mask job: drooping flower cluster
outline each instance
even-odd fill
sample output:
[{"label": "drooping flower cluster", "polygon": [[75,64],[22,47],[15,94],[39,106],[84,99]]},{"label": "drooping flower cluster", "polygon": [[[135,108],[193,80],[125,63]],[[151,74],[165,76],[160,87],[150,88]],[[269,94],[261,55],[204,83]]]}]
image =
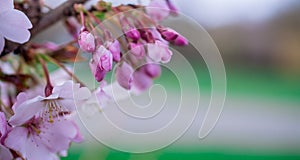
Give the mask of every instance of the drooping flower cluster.
[{"label": "drooping flower cluster", "polygon": [[[77,4],[73,7],[77,14],[66,19],[66,28],[74,38],[70,43],[59,45],[52,42],[40,43],[30,42],[14,51],[18,55],[9,55],[0,60],[0,94],[1,98],[0,105],[0,159],[6,160],[19,159],[38,160],[42,159],[49,160],[54,160],[67,155],[67,150],[72,142],[81,142],[83,138],[76,123],[73,119],[76,107],[87,106],[92,103],[101,103],[102,106],[114,98],[105,91],[110,86],[117,84],[125,89],[130,90],[134,93],[140,93],[148,89],[152,84],[154,79],[161,75],[160,63],[168,63],[171,59],[173,53],[169,48],[170,44],[181,46],[188,45],[187,39],[172,29],[157,24],[170,14],[177,15],[177,8],[168,0],[152,0],[148,7],[129,5],[112,6],[104,1],[100,1],[91,9],[84,8],[82,4]],[[28,29],[32,28],[32,24],[23,12],[15,9],[13,0],[0,0],[0,53],[5,46],[4,38],[10,41],[21,43],[27,42],[31,36]],[[74,63],[85,59],[77,55],[78,49],[74,44],[74,40],[78,41],[79,48],[90,55],[89,66],[92,74],[100,86],[91,90],[63,63]],[[113,17],[123,35],[114,39],[112,32],[109,27],[102,24],[106,14]],[[107,84],[105,80],[107,73],[112,71],[115,66],[115,79],[117,83]],[[19,8],[27,9],[30,1],[20,1],[15,4]],[[48,66],[50,63],[59,68],[57,72],[50,73]],[[144,12],[129,13],[134,8],[142,8]]]},{"label": "drooping flower cluster", "polygon": [[[150,20],[160,21],[167,17],[170,14],[177,14],[177,10],[170,1],[161,1],[153,0],[146,9],[146,12],[139,12],[135,14],[130,12],[120,14],[120,9],[116,7],[112,11],[117,19],[123,33],[122,37],[112,38],[112,33],[100,22],[93,19],[96,17],[87,17],[92,13],[87,14],[88,16],[83,16],[83,12],[88,12],[90,11],[83,11],[80,7],[81,18],[83,27],[78,41],[81,49],[93,55],[90,61],[90,68],[92,73],[97,81],[100,82],[105,78],[106,73],[112,70],[114,61],[116,65],[115,76],[118,83],[124,88],[128,90],[131,90],[136,93],[139,93],[149,88],[152,84],[153,79],[159,77],[161,70],[159,63],[168,63],[171,59],[173,53],[169,48],[169,44],[181,46],[187,45],[188,43],[187,39],[171,28],[167,28],[157,24],[154,22],[150,24],[145,21],[152,21]],[[103,30],[103,34],[97,34],[97,29],[86,27],[86,24],[92,25],[96,22],[96,27]],[[105,42],[103,44],[102,40],[103,38]]]}]

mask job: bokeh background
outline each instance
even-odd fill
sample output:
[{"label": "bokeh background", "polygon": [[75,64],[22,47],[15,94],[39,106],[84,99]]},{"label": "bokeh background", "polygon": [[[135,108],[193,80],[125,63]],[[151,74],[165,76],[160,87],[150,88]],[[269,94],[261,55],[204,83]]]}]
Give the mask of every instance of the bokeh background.
[{"label": "bokeh background", "polygon": [[[218,160],[227,159],[241,159],[300,160],[300,17],[300,1],[296,0],[201,0],[194,1],[180,0],[173,0],[183,14],[194,19],[207,30],[218,47],[225,64],[227,76],[227,95],[223,112],[214,130],[203,140],[198,139],[198,133],[204,114],[200,113],[186,134],[173,144],[163,149],[145,154],[135,154],[118,151],[101,144],[96,140],[81,126],[86,138],[85,142],[81,144],[72,144],[68,157],[63,159],[92,159],[122,160],[147,159],[152,160],[159,159],[163,160],[188,159],[214,159]],[[199,83],[201,98],[200,107],[206,107],[211,92],[211,86],[209,72],[201,56],[190,46],[183,48],[173,47],[185,55],[195,70]],[[58,24],[41,34],[36,41],[44,41],[45,37],[58,43],[62,43],[70,37],[53,37],[53,32],[59,32],[63,34],[64,30],[60,29],[62,23]],[[173,79],[171,70],[164,69],[162,77],[155,82],[175,90],[171,93],[176,95],[177,82]],[[122,0],[110,0],[115,5],[122,3],[148,3],[148,1]],[[54,7],[63,1],[58,0],[52,1],[48,0],[49,5]],[[184,27],[179,18],[177,27]],[[185,66],[178,65],[178,69],[185,69]],[[190,95],[192,101],[193,99],[195,95]],[[127,125],[132,127],[129,122]]]}]

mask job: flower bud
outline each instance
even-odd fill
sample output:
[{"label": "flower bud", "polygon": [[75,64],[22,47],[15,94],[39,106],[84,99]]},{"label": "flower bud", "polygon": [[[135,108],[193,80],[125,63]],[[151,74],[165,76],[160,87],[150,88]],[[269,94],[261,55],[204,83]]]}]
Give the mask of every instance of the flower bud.
[{"label": "flower bud", "polygon": [[101,69],[106,71],[110,71],[112,68],[113,61],[113,57],[112,53],[108,50],[102,45],[96,50],[96,51],[93,56],[94,58],[95,56],[96,62],[97,60],[99,64],[98,64]]},{"label": "flower bud", "polygon": [[106,45],[109,50],[111,53],[113,57],[113,59],[115,62],[119,62],[121,59],[121,53],[120,44],[118,40],[114,40],[113,42],[107,42],[107,45]]},{"label": "flower bud", "polygon": [[153,80],[146,74],[142,68],[141,69],[135,72],[134,71],[133,78],[134,76],[133,83],[133,91],[138,94],[139,93],[140,93],[146,90],[153,84]]},{"label": "flower bud", "polygon": [[188,40],[183,36],[179,34],[176,39],[175,39],[173,43],[178,46],[184,46],[188,45]]},{"label": "flower bud", "polygon": [[138,58],[143,58],[145,55],[145,50],[144,46],[140,43],[134,43],[130,42],[128,47],[130,50],[130,52]]},{"label": "flower bud", "polygon": [[130,29],[124,29],[126,37],[132,39],[133,41],[137,41],[140,37],[140,33],[136,28],[130,27],[128,28]]},{"label": "flower bud", "polygon": [[131,89],[133,78],[133,74],[134,70],[133,69],[128,63],[124,62],[123,63],[117,66],[116,71],[116,79],[119,84],[124,88],[128,90]]},{"label": "flower bud", "polygon": [[82,31],[79,36],[78,43],[81,49],[86,52],[92,53],[95,49],[95,39],[93,35],[87,31]]},{"label": "flower bud", "polygon": [[165,44],[159,41],[156,41],[155,44],[148,44],[147,48],[148,52],[148,56],[155,62],[157,62],[168,63],[170,60],[173,53],[169,49],[168,45]]},{"label": "flower bud", "polygon": [[147,64],[144,66],[145,70],[145,72],[148,76],[152,78],[156,78],[160,76],[161,74],[161,69],[160,65],[156,64],[149,64],[151,63]]}]

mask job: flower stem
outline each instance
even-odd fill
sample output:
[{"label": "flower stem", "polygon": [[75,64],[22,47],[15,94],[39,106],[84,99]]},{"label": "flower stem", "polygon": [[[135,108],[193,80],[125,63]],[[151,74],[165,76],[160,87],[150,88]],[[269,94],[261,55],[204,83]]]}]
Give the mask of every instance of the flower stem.
[{"label": "flower stem", "polygon": [[51,95],[52,93],[53,87],[50,80],[49,73],[45,62],[39,55],[38,58],[42,66],[42,70],[43,69],[46,80],[45,95],[47,97]]},{"label": "flower stem", "polygon": [[50,60],[48,61],[56,65],[62,69],[75,81],[81,85],[81,87],[86,87],[86,85],[78,79],[78,77],[76,76],[71,72],[62,64],[60,62],[49,56],[44,57],[48,59],[46,60]]}]

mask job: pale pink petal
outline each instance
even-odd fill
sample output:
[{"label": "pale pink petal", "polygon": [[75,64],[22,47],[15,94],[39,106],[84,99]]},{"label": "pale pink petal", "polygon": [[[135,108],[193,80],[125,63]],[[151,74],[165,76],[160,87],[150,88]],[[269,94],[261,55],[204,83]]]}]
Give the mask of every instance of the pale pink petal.
[{"label": "pale pink petal", "polygon": [[5,41],[4,36],[3,38],[0,34],[0,54],[1,54],[3,50],[5,45]]},{"label": "pale pink petal", "polygon": [[0,140],[7,132],[7,123],[5,114],[2,112],[0,112]]},{"label": "pale pink petal", "polygon": [[164,0],[152,0],[146,9],[147,14],[154,20],[157,21],[161,21],[166,18],[169,14],[170,12],[169,8],[167,4]]},{"label": "pale pink petal", "polygon": [[45,103],[41,101],[45,99],[44,98],[39,96],[32,99],[28,100],[21,104],[16,108],[15,113],[9,120],[9,123],[14,126],[19,126],[23,124],[33,117],[35,115],[43,110],[45,106]]},{"label": "pale pink petal", "polygon": [[27,93],[23,92],[19,93],[17,96],[17,100],[12,107],[13,111],[16,112],[16,110],[20,105],[21,104],[27,100],[28,98]]},{"label": "pale pink petal", "polygon": [[12,154],[11,153],[8,148],[7,148],[4,146],[0,144],[0,154],[1,160],[12,160],[13,158]]},{"label": "pale pink petal", "polygon": [[119,62],[121,58],[121,55],[120,44],[118,40],[114,40],[114,41],[107,44],[107,46],[109,50],[113,56],[113,60],[117,62]]},{"label": "pale pink petal", "polygon": [[164,53],[164,48],[161,47],[155,44],[148,44],[147,48],[148,50],[148,56],[155,62],[160,62],[161,60],[161,56],[163,51]]},{"label": "pale pink petal", "polygon": [[128,90],[131,88],[133,78],[133,74],[134,70],[133,69],[130,65],[125,62],[124,61],[121,65],[117,66],[116,71],[116,79],[119,84],[124,88]]},{"label": "pale pink petal", "polygon": [[5,11],[13,10],[14,7],[13,0],[1,0],[0,3],[0,13],[7,12]]},{"label": "pale pink petal", "polygon": [[70,143],[77,135],[78,130],[77,129],[72,122],[73,121],[67,120],[57,120],[53,122],[55,123],[46,123],[40,135],[41,139],[43,142],[43,144],[47,146],[47,147],[50,151],[55,153],[63,150],[67,150],[69,147]]},{"label": "pale pink petal", "polygon": [[20,43],[24,43],[28,41],[30,37],[30,32],[27,30],[32,27],[31,23],[23,12],[16,10],[11,10],[13,11],[6,12],[2,14],[0,14],[0,20],[6,23],[1,23],[0,26],[0,34],[4,36],[6,38],[12,41]]},{"label": "pale pink petal", "polygon": [[63,111],[71,111],[71,112],[75,110],[75,103],[74,99],[66,99],[68,98],[59,100],[59,102],[58,102],[60,106],[61,106]]},{"label": "pale pink petal", "polygon": [[32,28],[32,25],[30,21],[26,15],[22,12],[18,10],[14,9],[8,12],[2,14],[4,15],[1,15],[2,19],[2,20],[6,20],[5,23],[17,28],[29,29]]},{"label": "pale pink petal", "polygon": [[76,101],[88,99],[91,95],[91,94],[90,90],[86,87],[82,87],[80,88],[76,91],[74,93],[74,100]]},{"label": "pale pink petal", "polygon": [[152,78],[155,78],[160,76],[161,74],[161,69],[160,65],[156,64],[149,64],[151,63],[145,65],[145,73]]},{"label": "pale pink petal", "polygon": [[24,127],[15,127],[8,135],[6,139],[5,140],[5,145],[10,148],[20,153],[25,159],[32,160],[41,160],[39,159],[46,160],[57,160],[58,158],[55,153],[50,152],[50,151],[47,147],[40,142],[42,142],[41,137],[35,135],[29,134],[28,130]]},{"label": "pale pink petal", "polygon": [[26,143],[27,139],[28,131],[25,127],[16,127],[10,132],[6,138],[4,143],[7,147],[19,152],[25,157],[26,155]]},{"label": "pale pink petal", "polygon": [[145,75],[147,74],[143,72],[145,71],[138,71],[134,73],[133,85],[133,89],[136,93],[140,93],[148,89],[152,84],[153,83],[151,78],[147,75]]},{"label": "pale pink petal", "polygon": [[78,88],[80,87],[79,84],[75,84],[71,81],[66,81],[64,84],[57,86],[56,85],[53,89],[53,94],[59,94],[57,95],[61,98],[73,98],[73,94],[74,90],[80,89]]},{"label": "pale pink petal", "polygon": [[74,121],[70,121],[74,124],[73,125],[76,129],[76,131],[77,133],[75,137],[73,137],[72,141],[75,142],[80,143],[78,142],[82,142],[84,138],[82,134],[80,132],[79,128],[75,122]]}]

